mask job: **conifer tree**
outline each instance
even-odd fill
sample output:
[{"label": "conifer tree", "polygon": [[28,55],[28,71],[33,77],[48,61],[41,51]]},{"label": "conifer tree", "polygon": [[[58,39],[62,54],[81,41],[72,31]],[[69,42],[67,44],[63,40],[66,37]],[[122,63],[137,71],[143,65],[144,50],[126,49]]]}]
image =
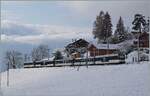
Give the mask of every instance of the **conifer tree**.
[{"label": "conifer tree", "polygon": [[96,22],[95,20],[94,25],[93,32],[94,38],[97,38],[98,40],[99,41],[103,39],[103,26],[104,16],[104,12],[102,10],[99,15],[96,17]]},{"label": "conifer tree", "polygon": [[133,25],[132,29],[138,31],[139,31],[140,34],[138,34],[138,42],[137,46],[138,52],[138,62],[140,62],[140,47],[139,49],[140,45],[140,44],[139,40],[140,42],[139,38],[143,28],[147,25],[146,24],[145,16],[144,16],[141,14],[135,14],[134,19],[132,23]]},{"label": "conifer tree", "polygon": [[63,59],[63,57],[61,51],[58,50],[54,53],[53,54],[55,58],[54,57],[55,60],[62,59]]},{"label": "conifer tree", "polygon": [[106,42],[107,39],[111,36],[112,36],[112,27],[111,18],[108,12],[107,11],[104,17],[103,26],[103,31],[102,32],[103,36],[102,34],[104,42]]},{"label": "conifer tree", "polygon": [[127,31],[125,29],[123,20],[121,16],[120,17],[116,26],[116,29],[114,34],[115,38],[117,38],[119,41],[120,42],[124,41],[127,37]]}]

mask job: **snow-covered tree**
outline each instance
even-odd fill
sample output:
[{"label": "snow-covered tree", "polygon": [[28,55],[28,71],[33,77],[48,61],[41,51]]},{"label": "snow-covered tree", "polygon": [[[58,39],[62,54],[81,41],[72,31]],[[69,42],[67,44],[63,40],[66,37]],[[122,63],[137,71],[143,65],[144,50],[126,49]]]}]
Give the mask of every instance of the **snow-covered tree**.
[{"label": "snow-covered tree", "polygon": [[[132,29],[138,31],[140,33],[142,32],[142,28],[143,30],[147,24],[146,23],[145,16],[144,16],[141,14],[135,14],[135,15],[134,19],[132,23],[133,25]],[[139,47],[139,40],[140,34],[138,36],[138,45],[137,43],[138,47],[137,45],[138,49],[138,63],[140,60]]]},{"label": "snow-covered tree", "polygon": [[99,15],[96,17],[96,22],[95,20],[94,25],[93,32],[94,38],[98,39],[98,43],[101,42],[106,42],[106,39],[112,35],[112,27],[111,18],[108,12],[106,12],[106,15],[102,10]]},{"label": "snow-covered tree", "polygon": [[48,45],[40,45],[36,48],[33,48],[32,52],[31,53],[32,61],[37,61],[41,60],[45,58],[48,58],[49,56],[49,50]]},{"label": "snow-covered tree", "polygon": [[23,67],[23,58],[22,53],[19,52],[14,50],[8,50],[10,51],[6,51],[5,56],[5,62],[7,66],[7,86],[9,86],[9,69],[14,68],[14,69]]},{"label": "snow-covered tree", "polygon": [[136,30],[140,32],[141,32],[144,27],[145,27],[146,23],[145,16],[144,16],[141,14],[135,14],[134,21],[132,22],[133,26],[134,27],[131,29]]},{"label": "snow-covered tree", "polygon": [[146,24],[143,29],[143,32],[149,32],[150,25],[149,27],[149,25],[150,21],[148,16],[148,21],[147,19]]},{"label": "snow-covered tree", "polygon": [[94,38],[97,38],[99,42],[101,40],[102,40],[104,35],[103,32],[103,27],[104,15],[105,15],[103,11],[101,11],[99,15],[96,17],[96,22],[95,20],[94,25],[93,32]]},{"label": "snow-covered tree", "polygon": [[126,43],[123,43],[119,49],[119,52],[125,55],[133,51],[134,50],[134,46],[129,42],[124,42]]},{"label": "snow-covered tree", "polygon": [[23,58],[22,53],[19,52],[14,50],[9,50],[11,51],[6,51],[5,56],[5,60],[7,65],[8,63],[9,68],[17,68],[22,66],[23,64]]},{"label": "snow-covered tree", "polygon": [[119,41],[117,42],[121,42],[127,39],[127,30],[125,29],[123,20],[121,16],[120,16],[119,20],[117,24],[116,29],[114,35],[114,37]]},{"label": "snow-covered tree", "polygon": [[104,42],[106,42],[107,39],[111,36],[112,36],[112,27],[111,18],[108,12],[107,11],[104,17],[103,26],[103,32],[102,30]]},{"label": "snow-covered tree", "polygon": [[26,54],[24,54],[24,61],[27,62],[28,60],[28,55]]},{"label": "snow-covered tree", "polygon": [[58,50],[54,53],[53,54],[55,58],[54,57],[55,60],[62,59],[63,59],[62,53]]}]

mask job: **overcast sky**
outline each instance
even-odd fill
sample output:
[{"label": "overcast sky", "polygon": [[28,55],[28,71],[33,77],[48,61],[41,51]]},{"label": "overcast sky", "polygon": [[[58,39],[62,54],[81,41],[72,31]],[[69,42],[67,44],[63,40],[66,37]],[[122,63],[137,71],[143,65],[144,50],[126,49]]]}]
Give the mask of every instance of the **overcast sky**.
[{"label": "overcast sky", "polygon": [[13,48],[21,51],[24,50],[31,50],[32,47],[41,43],[45,43],[49,45],[52,49],[55,48],[64,46],[72,40],[70,39],[80,38],[84,38],[90,41],[91,40],[92,42],[93,38],[92,31],[93,27],[93,23],[96,17],[102,9],[105,13],[107,10],[110,14],[112,19],[113,26],[113,29],[115,29],[116,23],[121,15],[123,19],[126,27],[130,27],[131,29],[131,22],[133,21],[134,15],[134,14],[139,13],[140,13],[146,16],[146,17],[150,16],[149,11],[150,13],[150,6],[149,8],[150,2],[149,0],[141,1],[137,0],[127,1],[110,1],[108,0],[106,1],[52,1],[1,1],[1,22],[2,42],[1,44],[3,49]]}]

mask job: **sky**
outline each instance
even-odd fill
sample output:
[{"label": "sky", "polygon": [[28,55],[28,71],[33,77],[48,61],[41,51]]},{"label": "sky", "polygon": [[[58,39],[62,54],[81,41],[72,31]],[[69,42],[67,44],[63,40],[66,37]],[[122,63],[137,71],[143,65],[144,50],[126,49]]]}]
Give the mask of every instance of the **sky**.
[{"label": "sky", "polygon": [[48,44],[52,52],[55,48],[62,48],[72,41],[72,39],[76,39],[83,38],[89,41],[93,41],[92,28],[93,30],[93,22],[95,21],[96,17],[102,9],[105,13],[106,12],[108,11],[111,16],[113,26],[113,30],[115,30],[116,24],[120,16],[123,18],[125,26],[130,28],[131,30],[132,26],[131,24],[132,22],[135,14],[138,13],[142,14],[147,17],[150,16],[149,9],[150,1],[148,0],[141,1],[137,0],[128,1],[120,0],[122,1],[117,0],[115,1],[111,0],[103,1],[44,1],[40,0],[42,1],[1,1],[1,51],[0,53],[1,57],[4,52],[11,49],[18,50],[22,52],[27,52],[29,53],[32,49],[34,47],[39,45],[40,44]]}]

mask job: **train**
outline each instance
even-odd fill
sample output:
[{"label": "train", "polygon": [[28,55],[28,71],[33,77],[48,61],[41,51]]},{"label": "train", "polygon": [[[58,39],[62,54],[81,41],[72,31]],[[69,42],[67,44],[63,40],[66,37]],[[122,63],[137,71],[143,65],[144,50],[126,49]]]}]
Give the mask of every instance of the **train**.
[{"label": "train", "polygon": [[34,62],[25,62],[24,64],[24,68],[32,68],[47,67],[56,67],[71,66],[86,66],[101,65],[109,65],[124,64],[125,62],[125,57],[123,56],[118,55],[120,54],[111,54],[107,55],[104,55],[92,57],[80,58],[64,59],[56,60],[52,59],[54,60],[42,60]]}]

